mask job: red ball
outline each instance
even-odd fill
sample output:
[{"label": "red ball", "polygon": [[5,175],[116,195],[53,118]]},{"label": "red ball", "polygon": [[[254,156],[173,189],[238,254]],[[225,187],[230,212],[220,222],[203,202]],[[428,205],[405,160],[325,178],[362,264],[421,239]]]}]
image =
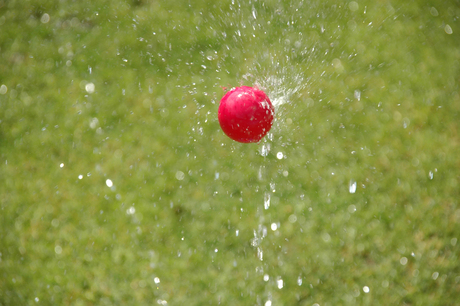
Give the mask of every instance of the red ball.
[{"label": "red ball", "polygon": [[258,142],[268,133],[271,128],[274,116],[274,109],[272,104],[267,95],[262,91],[258,89],[246,86],[241,86],[227,92],[221,100],[218,111],[218,118],[221,128],[227,136],[236,141],[244,143]]}]

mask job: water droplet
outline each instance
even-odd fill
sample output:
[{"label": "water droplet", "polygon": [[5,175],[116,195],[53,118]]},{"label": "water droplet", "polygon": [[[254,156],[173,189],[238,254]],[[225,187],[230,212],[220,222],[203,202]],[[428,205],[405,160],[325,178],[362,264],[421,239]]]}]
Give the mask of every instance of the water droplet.
[{"label": "water droplet", "polygon": [[348,6],[351,11],[353,11],[353,12],[358,10],[359,8],[359,4],[357,2],[353,1],[352,1],[350,2],[349,2]]},{"label": "water droplet", "polygon": [[45,13],[45,15],[44,13],[40,19],[41,22],[45,24],[49,22],[50,21],[50,17],[49,14]]},{"label": "water droplet", "polygon": [[58,245],[56,246],[55,247],[55,253],[59,255],[60,254],[62,253],[62,247]]},{"label": "water droplet", "polygon": [[297,280],[298,287],[299,286],[303,285],[302,284],[302,278],[300,275]]},{"label": "water droplet", "polygon": [[279,278],[277,281],[277,285],[278,289],[282,289],[284,286],[284,284],[283,279]]},{"label": "water droplet", "polygon": [[450,25],[446,24],[446,26],[444,28],[445,32],[450,35],[451,33],[452,35],[453,31]]},{"label": "water droplet", "polygon": [[285,155],[281,152],[278,152],[276,156],[278,159],[282,159],[284,156]]},{"label": "water droplet", "polygon": [[96,129],[98,127],[99,123],[98,118],[92,118],[89,125],[91,129]]},{"label": "water droplet", "polygon": [[402,257],[400,260],[400,264],[402,265],[406,265],[408,261],[409,260],[405,257]]},{"label": "water droplet", "polygon": [[344,68],[342,64],[340,59],[336,58],[335,57],[332,61],[332,65],[339,73],[344,71]]},{"label": "water droplet", "polygon": [[261,248],[257,247],[257,255],[260,261],[263,261],[263,252]]},{"label": "water droplet", "polygon": [[264,209],[266,209],[267,210],[270,206],[270,193],[266,192],[264,196]]},{"label": "water droplet", "polygon": [[107,187],[111,188],[113,185],[113,184],[112,180],[108,179],[107,178],[106,183]]},{"label": "water droplet", "polygon": [[60,166],[60,168],[63,168],[64,167],[64,163],[61,163]]},{"label": "water droplet", "polygon": [[264,175],[264,166],[260,166],[259,168],[258,175],[258,179],[261,180],[263,179]]},{"label": "water droplet", "polygon": [[432,180],[434,176],[433,172],[431,171],[429,171],[429,178]]},{"label": "water droplet", "polygon": [[365,293],[369,293],[370,290],[368,286],[364,286],[363,289],[363,290]]},{"label": "water droplet", "polygon": [[260,153],[263,157],[267,156],[270,151],[270,144],[263,144],[260,149]]},{"label": "water droplet", "polygon": [[278,225],[276,223],[272,223],[271,226],[272,231],[276,231],[278,229]]},{"label": "water droplet", "polygon": [[357,185],[356,181],[350,180],[349,185],[349,191],[352,195],[353,194],[356,192]]},{"label": "water droplet", "polygon": [[154,280],[155,284],[159,284],[160,283],[160,279],[157,277],[155,277]]},{"label": "water droplet", "polygon": [[183,180],[185,176],[184,172],[180,171],[177,171],[175,175],[176,179],[179,180]]},{"label": "water droplet", "polygon": [[360,101],[361,96],[361,92],[359,90],[355,90],[354,93],[354,98],[358,101]]},{"label": "water droplet", "polygon": [[78,177],[78,179],[82,180],[81,179],[83,178],[83,175],[81,173]]},{"label": "water droplet", "polygon": [[0,94],[4,95],[5,94],[6,94],[8,89],[6,85],[2,84],[0,87]]},{"label": "water droplet", "polygon": [[439,272],[434,272],[432,275],[432,279],[435,280],[438,278],[439,274]]},{"label": "water droplet", "polygon": [[136,211],[134,207],[132,206],[126,210],[126,212],[128,215],[132,215],[135,214],[135,210]]},{"label": "water droplet", "polygon": [[410,119],[408,118],[404,118],[403,121],[403,127],[406,128],[408,127],[410,123]]},{"label": "water droplet", "polygon": [[94,93],[95,89],[95,85],[92,83],[87,83],[85,86],[85,90],[90,94]]}]

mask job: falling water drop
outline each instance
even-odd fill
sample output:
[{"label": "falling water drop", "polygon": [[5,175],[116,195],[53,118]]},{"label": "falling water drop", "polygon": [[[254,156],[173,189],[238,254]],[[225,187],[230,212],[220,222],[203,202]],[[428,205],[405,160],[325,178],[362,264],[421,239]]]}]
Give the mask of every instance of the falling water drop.
[{"label": "falling water drop", "polygon": [[360,101],[361,96],[361,92],[359,90],[355,90],[354,92],[354,96],[357,101]]},{"label": "falling water drop", "polygon": [[279,278],[278,280],[277,278],[277,285],[278,289],[282,289],[284,287],[284,283],[283,279]]},{"label": "falling water drop", "polygon": [[349,191],[352,195],[353,194],[356,192],[357,185],[356,181],[350,180],[349,185]]},{"label": "falling water drop", "polygon": [[266,192],[264,196],[264,209],[267,210],[270,206],[270,193]]},{"label": "falling water drop", "polygon": [[259,180],[263,180],[264,176],[264,172],[265,172],[264,166],[261,165],[259,168],[258,174],[258,178]]},{"label": "falling water drop", "polygon": [[263,157],[267,156],[270,151],[270,144],[266,143],[268,144],[263,144],[260,149],[260,153]]},{"label": "falling water drop", "polygon": [[298,287],[299,286],[303,285],[302,284],[302,278],[300,275],[297,280]]},{"label": "falling water drop", "polygon": [[257,249],[257,256],[261,262],[262,260],[263,262],[263,251],[259,246]]}]

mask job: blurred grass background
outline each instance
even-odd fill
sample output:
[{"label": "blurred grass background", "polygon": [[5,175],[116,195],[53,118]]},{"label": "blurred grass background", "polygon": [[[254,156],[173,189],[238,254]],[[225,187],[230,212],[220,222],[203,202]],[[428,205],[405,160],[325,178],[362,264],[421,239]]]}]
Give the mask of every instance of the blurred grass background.
[{"label": "blurred grass background", "polygon": [[[237,1],[101,1],[0,1],[0,305],[456,305],[460,291],[459,122],[460,104],[460,3],[456,1]],[[258,144],[238,144],[227,138],[219,128],[216,112],[223,88],[241,85],[260,85],[274,101],[287,100],[279,107],[271,135]]]}]

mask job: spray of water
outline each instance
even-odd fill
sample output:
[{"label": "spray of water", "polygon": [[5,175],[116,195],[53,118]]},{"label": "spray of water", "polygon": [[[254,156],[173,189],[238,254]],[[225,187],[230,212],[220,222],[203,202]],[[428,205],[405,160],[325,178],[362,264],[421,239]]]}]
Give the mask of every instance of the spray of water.
[{"label": "spray of water", "polygon": [[281,109],[280,107],[285,104],[291,102],[294,95],[298,93],[307,86],[307,84],[301,74],[297,73],[291,74],[287,72],[288,68],[282,68],[280,72],[271,74],[257,80],[256,79],[255,85],[263,89],[267,90],[272,103],[275,108],[275,112],[279,112]]}]

